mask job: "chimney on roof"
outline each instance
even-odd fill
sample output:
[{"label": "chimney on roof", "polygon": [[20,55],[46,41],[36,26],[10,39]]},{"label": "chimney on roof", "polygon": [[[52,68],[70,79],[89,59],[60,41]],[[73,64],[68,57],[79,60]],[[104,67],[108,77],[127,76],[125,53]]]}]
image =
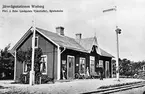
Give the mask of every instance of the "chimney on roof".
[{"label": "chimney on roof", "polygon": [[82,34],[81,33],[77,33],[76,36],[76,40],[79,44],[82,36]]},{"label": "chimney on roof", "polygon": [[58,27],[56,27],[56,33],[60,35],[64,36],[64,27],[60,26]]}]

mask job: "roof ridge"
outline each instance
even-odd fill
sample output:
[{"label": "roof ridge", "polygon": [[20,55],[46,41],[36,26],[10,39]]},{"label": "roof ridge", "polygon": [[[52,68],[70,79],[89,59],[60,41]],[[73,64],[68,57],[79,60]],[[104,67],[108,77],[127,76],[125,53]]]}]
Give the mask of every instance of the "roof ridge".
[{"label": "roof ridge", "polygon": [[[90,51],[89,49],[91,48],[87,49],[87,47],[89,47],[89,44],[91,44],[91,46],[93,41],[92,40],[94,40],[96,38],[96,36],[93,37],[83,38],[81,39],[83,43],[85,42],[85,44],[80,43],[78,41],[77,42],[76,39],[68,36],[63,36],[58,34],[56,32],[49,31],[41,28],[42,28],[36,27],[36,30],[37,30],[46,36],[45,36],[48,37],[49,39],[51,39],[52,42],[54,42],[54,44],[56,44],[64,47],[68,47],[69,49],[74,49],[78,51],[85,52],[85,53],[88,53],[88,50]],[[25,32],[25,34],[20,38],[20,40],[15,44],[14,47],[11,49],[13,51],[13,50],[17,49],[18,46],[24,41],[24,39],[26,39],[27,36],[30,35],[32,32],[30,32],[31,31],[32,27],[29,28],[29,30],[27,32]],[[101,53],[103,53],[104,55],[101,56],[108,56],[109,57],[111,56],[112,57],[112,55],[111,54],[100,48],[103,51]],[[87,43],[86,42],[89,42],[89,44]],[[89,41],[92,41],[92,42],[89,42]],[[86,40],[85,40],[86,39]],[[88,41],[87,40],[88,40]]]},{"label": "roof ridge", "polygon": [[87,51],[79,42],[77,42],[75,38],[73,38],[77,44]]},{"label": "roof ridge", "polygon": [[108,54],[112,57],[114,57],[111,53],[110,55],[110,51],[109,53],[107,49],[107,52],[106,49],[102,48],[99,49],[102,50],[101,53],[103,51]]},{"label": "roof ridge", "polygon": [[[55,34],[61,37],[64,37],[71,38],[71,37],[63,35],[60,35],[55,32],[49,31],[48,30],[37,27],[35,27],[44,31],[48,31],[47,32]],[[72,37],[72,39],[73,39],[73,38]]]},{"label": "roof ridge", "polygon": [[95,37],[88,37],[86,38],[80,38],[83,39],[90,39]]},{"label": "roof ridge", "polygon": [[48,31],[48,30],[37,27],[36,28],[36,29],[40,29],[46,31],[56,34],[55,32]]},{"label": "roof ridge", "polygon": [[[76,48],[74,47],[76,49],[81,49],[81,50],[85,50],[85,52],[87,52],[87,50],[74,39],[76,39],[68,36],[62,36],[62,35],[58,35],[57,33],[54,33],[54,32],[48,31],[37,27],[37,28],[39,31],[44,31],[46,33],[48,32],[49,33],[56,35],[56,37],[62,38],[60,39],[59,41],[61,41],[65,43],[66,40],[68,40],[66,43],[70,40],[70,41],[73,41],[73,44],[76,44],[75,46],[80,48]],[[55,39],[53,39],[54,41],[58,41],[57,39],[55,40]],[[63,39],[61,40],[61,39]],[[42,32],[43,33],[43,32]],[[77,45],[77,46],[76,46]],[[71,46],[70,47],[71,47]]]},{"label": "roof ridge", "polygon": [[78,43],[75,38],[70,37],[68,36],[62,35],[64,36],[60,35],[57,34],[58,33],[53,32],[43,29],[36,27],[37,28],[42,30],[47,31],[51,33],[56,34],[58,35],[58,36],[65,37],[75,40],[76,43]]}]

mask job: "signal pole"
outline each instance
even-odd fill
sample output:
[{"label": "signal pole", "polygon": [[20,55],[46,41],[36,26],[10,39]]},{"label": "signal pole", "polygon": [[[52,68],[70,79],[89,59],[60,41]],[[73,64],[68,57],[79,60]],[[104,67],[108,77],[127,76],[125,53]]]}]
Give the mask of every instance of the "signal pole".
[{"label": "signal pole", "polygon": [[116,33],[116,42],[117,48],[116,46],[117,50],[116,63],[116,76],[118,81],[120,81],[119,78],[119,43],[118,34],[121,34],[121,29],[117,27],[119,26],[116,26],[116,31],[115,29]]},{"label": "signal pole", "polygon": [[[121,29],[117,27],[119,26],[116,26],[116,31],[115,29],[116,33],[116,50],[117,48],[116,53],[116,75],[117,81],[121,81],[119,79],[119,43],[118,34],[121,34]],[[116,5],[114,8],[110,8],[110,9],[103,10],[103,13],[113,11],[117,11],[116,7],[117,9]],[[116,20],[117,20],[117,19],[116,18]]]}]

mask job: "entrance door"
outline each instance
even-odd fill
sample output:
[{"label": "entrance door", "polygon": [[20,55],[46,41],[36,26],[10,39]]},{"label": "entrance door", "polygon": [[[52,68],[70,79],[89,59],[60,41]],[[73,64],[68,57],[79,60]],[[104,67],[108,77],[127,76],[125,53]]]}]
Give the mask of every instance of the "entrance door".
[{"label": "entrance door", "polygon": [[95,74],[95,57],[94,56],[90,56],[90,73],[91,75]]},{"label": "entrance door", "polygon": [[109,61],[107,61],[105,62],[106,66],[106,78],[109,78],[110,74],[109,69]]},{"label": "entrance door", "polygon": [[69,79],[73,79],[74,77],[74,56],[70,56],[70,54],[67,58],[67,78]]}]

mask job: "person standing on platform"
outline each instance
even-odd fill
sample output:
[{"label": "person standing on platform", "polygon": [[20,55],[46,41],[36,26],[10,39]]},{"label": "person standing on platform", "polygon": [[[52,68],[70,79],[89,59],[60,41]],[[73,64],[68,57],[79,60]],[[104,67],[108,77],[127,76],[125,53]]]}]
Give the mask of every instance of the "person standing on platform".
[{"label": "person standing on platform", "polygon": [[100,71],[100,80],[103,80],[103,68],[101,66]]}]

